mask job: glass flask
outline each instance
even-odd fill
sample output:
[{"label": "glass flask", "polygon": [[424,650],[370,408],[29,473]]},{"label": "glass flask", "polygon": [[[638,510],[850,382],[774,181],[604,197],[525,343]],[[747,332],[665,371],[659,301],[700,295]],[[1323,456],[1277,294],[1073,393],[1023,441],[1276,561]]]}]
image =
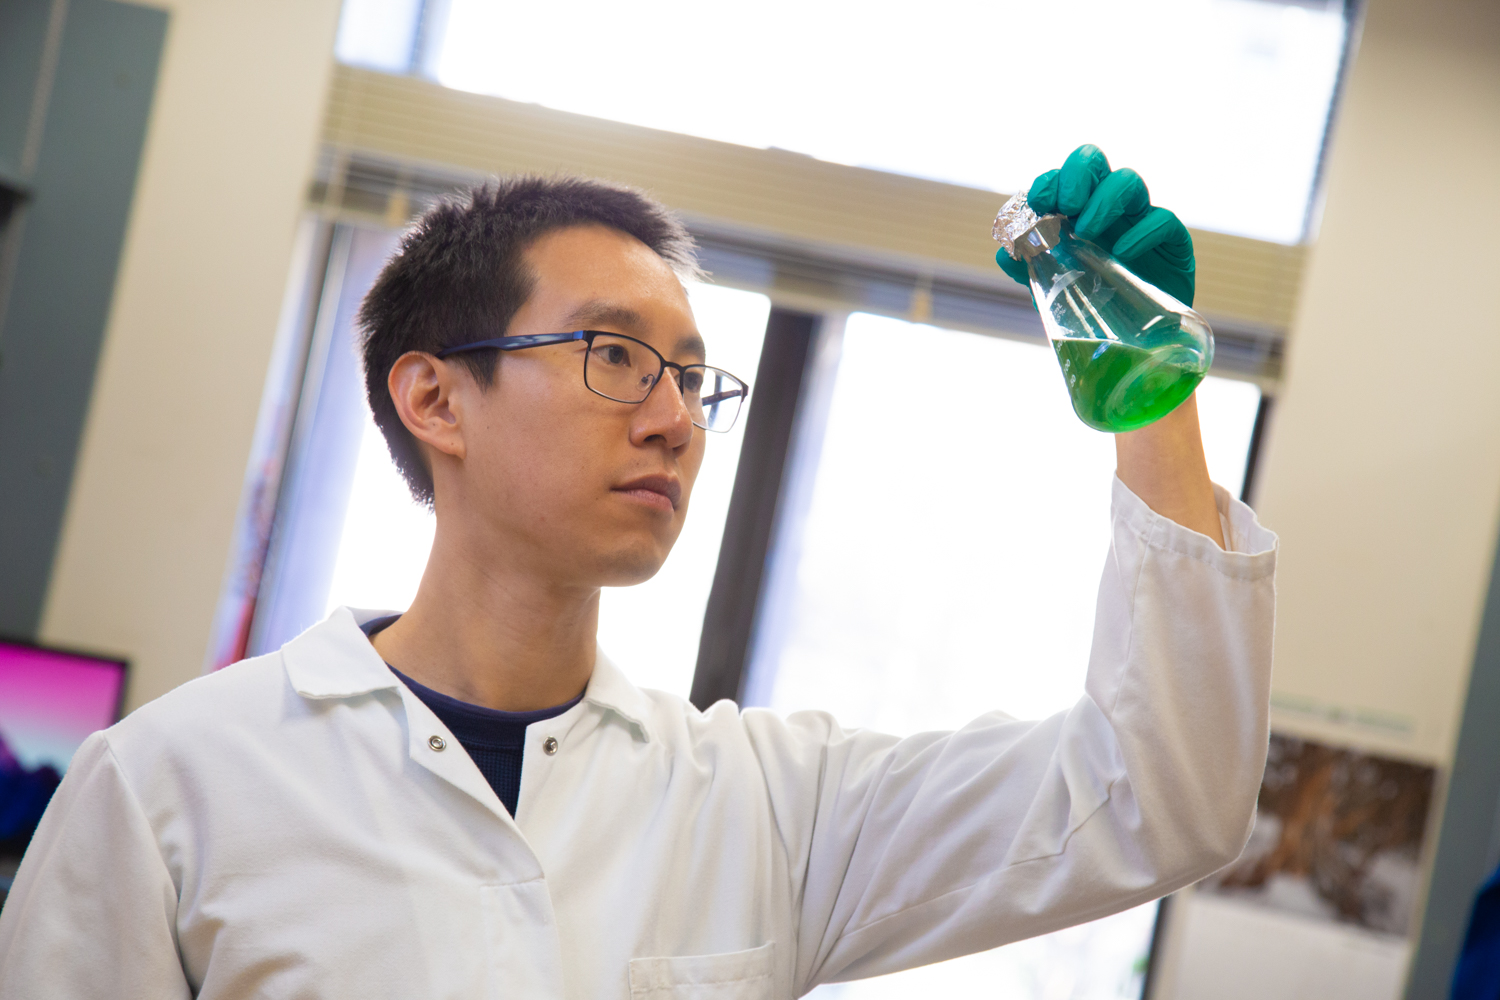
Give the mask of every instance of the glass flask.
[{"label": "glass flask", "polygon": [[1025,191],[1006,202],[995,222],[994,236],[1014,258],[1027,263],[1032,293],[1048,337],[1058,357],[1075,412],[1087,425],[1103,431],[1120,432],[1142,428],[1172,411],[1190,395],[1208,371],[1213,355],[1212,333],[1208,323],[1190,307],[1133,274],[1105,249],[1076,235],[1066,217],[1056,214],[1039,217],[1027,205]]}]

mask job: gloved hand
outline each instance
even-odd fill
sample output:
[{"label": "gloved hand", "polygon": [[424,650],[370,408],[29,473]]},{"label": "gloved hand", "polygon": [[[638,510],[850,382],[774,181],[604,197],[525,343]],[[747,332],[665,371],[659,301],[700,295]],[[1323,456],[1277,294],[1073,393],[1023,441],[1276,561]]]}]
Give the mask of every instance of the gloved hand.
[{"label": "gloved hand", "polygon": [[[1054,213],[1068,215],[1077,235],[1106,248],[1136,275],[1192,306],[1195,290],[1195,264],[1191,235],[1178,218],[1167,209],[1151,206],[1146,184],[1134,170],[1127,168],[1111,171],[1107,158],[1098,147],[1086,144],[1075,149],[1060,168],[1039,175],[1028,190],[1027,203],[1038,216]],[[1026,263],[1016,260],[1002,247],[995,258],[1000,267],[1016,281],[1029,288]]]}]

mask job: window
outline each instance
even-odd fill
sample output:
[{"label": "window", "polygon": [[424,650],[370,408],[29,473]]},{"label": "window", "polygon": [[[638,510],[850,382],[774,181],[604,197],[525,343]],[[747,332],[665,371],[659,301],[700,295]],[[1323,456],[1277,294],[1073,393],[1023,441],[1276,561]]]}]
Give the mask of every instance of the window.
[{"label": "window", "polygon": [[[1108,543],[1113,443],[1072,416],[1053,353],[1037,340],[1030,311],[973,288],[945,287],[920,259],[876,266],[844,248],[775,247],[774,233],[720,231],[700,217],[711,268],[748,291],[705,284],[690,291],[713,361],[752,381],[750,406],[731,435],[711,439],[683,535],[661,573],[640,587],[607,590],[601,598],[600,643],[638,684],[687,696],[704,646],[704,678],[739,688],[743,704],[830,710],[844,725],[902,733],[958,727],[986,708],[1037,719],[1067,709],[1082,693],[1098,581]],[[345,0],[336,53],[343,62],[575,113],[1008,194],[1088,140],[1149,179],[1154,197],[1193,226],[1289,244],[1302,241],[1348,30],[1344,0],[943,0],[904,6],[774,0],[752,7],[655,0],[647,4],[521,4],[487,0]],[[277,646],[338,604],[402,610],[414,596],[433,538],[433,517],[413,503],[362,403],[349,319],[395,237],[342,222],[324,227],[323,283],[310,282],[298,364],[277,392],[292,401],[269,417],[248,487],[242,542],[221,609],[217,663]],[[978,995],[1109,1000],[1140,996],[1157,904],[1003,948],[880,979],[819,988],[825,1000]],[[1197,394],[1212,477],[1238,495],[1263,402],[1256,383],[1209,377]],[[412,194],[435,194],[463,171],[412,162],[351,167],[368,150],[328,149],[330,182],[370,197],[324,207],[402,219]],[[1279,339],[1223,329],[1221,364],[1274,378]],[[721,579],[748,581],[764,567],[758,598],[724,601],[745,612],[733,628],[705,615],[728,524]],[[757,383],[763,343],[769,369],[787,346],[813,348],[772,382],[780,395]],[[843,309],[910,312],[1003,335],[982,335]],[[766,334],[772,298],[793,321]]]},{"label": "window", "polygon": [[921,6],[775,0],[747,7],[660,0],[647,5],[581,0],[560,4],[520,4],[486,0],[427,1],[423,32],[410,14],[378,16],[402,0],[346,0],[339,52],[346,61],[404,72],[376,22],[424,50],[410,62],[446,85],[574,112],[757,147],[779,147],[836,162],[1008,192],[1019,190],[1083,140],[1100,144],[1118,165],[1135,166],[1150,181],[1156,202],[1172,207],[1189,225],[1287,243],[1301,240],[1346,36],[1343,3],[1252,0],[938,0]]},{"label": "window", "polygon": [[[728,655],[743,703],[829,710],[845,725],[903,734],[958,726],[989,707],[1036,719],[1067,709],[1082,693],[1097,585],[1108,543],[1113,443],[1072,416],[1055,360],[1017,307],[929,286],[924,315],[1005,335],[984,335],[840,309],[917,309],[920,261],[909,285],[841,258],[772,260],[754,233],[714,237],[708,228],[711,267],[754,291],[704,284],[690,293],[714,362],[752,381],[750,406],[731,435],[711,439],[685,529],[663,571],[641,587],[607,590],[601,598],[600,643],[638,684],[687,696],[693,685],[705,620],[738,472],[782,484],[769,551],[756,533],[748,565],[765,570],[755,610],[749,653]],[[1149,179],[1154,197],[1197,227],[1290,244],[1302,240],[1348,28],[1341,0],[1124,0],[943,0],[900,7],[775,0],[750,9],[664,0],[629,7],[592,0],[526,5],[487,0],[345,0],[336,53],[345,62],[576,113],[1002,192],[1018,191],[1082,140],[1093,141]],[[263,523],[250,530],[220,614],[258,651],[276,647],[338,604],[402,610],[414,597],[433,538],[433,517],[413,503],[362,403],[349,320],[394,235],[340,224],[331,228],[321,303],[313,305],[282,450],[269,449],[246,494]],[[1139,996],[1157,908],[1155,903],[1079,927],[897,976],[820,988],[825,999],[995,994],[1099,1000]],[[1209,377],[1197,395],[1212,477],[1239,494],[1262,399],[1255,383]],[[798,287],[797,307],[824,311],[800,385],[777,396],[756,390],[771,298]],[[741,447],[757,405],[794,428],[789,452],[760,429],[740,471]],[[386,219],[401,218],[426,166],[393,166]],[[848,285],[874,294],[834,300],[807,289]],[[733,547],[725,549],[724,578],[746,578]],[[1225,331],[1221,360],[1233,364],[1235,333]]]}]

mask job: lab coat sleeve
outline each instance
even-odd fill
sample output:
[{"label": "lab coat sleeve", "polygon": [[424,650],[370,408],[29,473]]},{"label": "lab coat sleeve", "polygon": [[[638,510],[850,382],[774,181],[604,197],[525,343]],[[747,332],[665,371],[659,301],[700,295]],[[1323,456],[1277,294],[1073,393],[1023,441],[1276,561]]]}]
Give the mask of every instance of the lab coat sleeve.
[{"label": "lab coat sleeve", "polygon": [[1258,525],[1250,509],[1217,491],[1229,550],[1155,513],[1116,479],[1112,507],[1113,537],[1098,597],[1085,694],[1069,711],[1039,722],[985,714],[958,731],[898,739],[861,731],[845,732],[822,713],[799,713],[784,721],[765,711],[746,711],[743,721],[761,764],[797,901],[794,977],[798,995],[821,983],[883,974],[988,949],[1129,908],[1191,883],[1236,859],[1248,837],[1266,755],[1274,606],[1275,536]]},{"label": "lab coat sleeve", "polygon": [[192,996],[180,962],[174,927],[178,895],[146,818],[103,733],[95,733],[80,747],[45,813],[23,859],[10,894],[0,912],[0,998],[42,997],[71,1000],[137,997],[165,1000]]}]

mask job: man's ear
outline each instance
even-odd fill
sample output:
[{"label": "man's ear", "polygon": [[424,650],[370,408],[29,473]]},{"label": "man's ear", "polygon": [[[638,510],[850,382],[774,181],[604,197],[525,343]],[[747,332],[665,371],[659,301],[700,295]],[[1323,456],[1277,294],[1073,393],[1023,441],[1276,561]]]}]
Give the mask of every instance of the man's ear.
[{"label": "man's ear", "polygon": [[389,372],[387,383],[389,392],[401,421],[416,439],[439,452],[462,460],[466,454],[462,424],[463,408],[457,392],[462,375],[456,368],[424,352],[411,351],[398,358]]}]

